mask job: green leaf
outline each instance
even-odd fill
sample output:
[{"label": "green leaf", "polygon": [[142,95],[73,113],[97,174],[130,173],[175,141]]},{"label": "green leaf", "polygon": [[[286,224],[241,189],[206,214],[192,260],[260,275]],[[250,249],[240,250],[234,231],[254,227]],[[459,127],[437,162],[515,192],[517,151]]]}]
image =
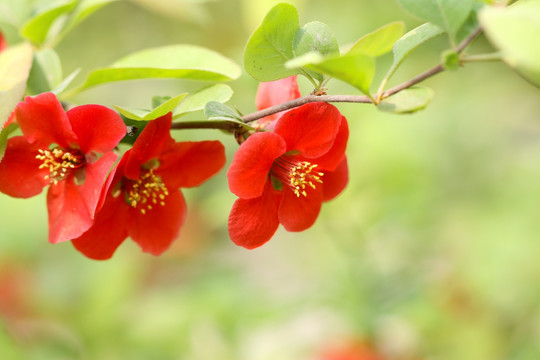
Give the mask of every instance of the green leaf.
[{"label": "green leaf", "polygon": [[23,26],[20,33],[23,37],[36,44],[40,45],[44,43],[51,27],[60,16],[69,12],[74,8],[77,2],[76,0],[68,0],[64,1],[57,1],[35,16],[27,21]]},{"label": "green leaf", "polygon": [[35,52],[32,66],[27,84],[28,90],[31,94],[37,94],[50,91],[60,83],[62,79],[62,69],[59,57],[55,51],[51,49],[45,49]]},{"label": "green leaf", "polygon": [[293,52],[293,43],[295,35],[299,27],[299,23],[297,11],[295,7],[289,4],[282,3],[277,5],[271,9],[264,19],[262,23],[254,32],[248,40],[244,54],[244,65],[247,72],[254,78],[259,81],[272,81],[301,73],[299,69],[287,69],[284,63],[294,57]]},{"label": "green leaf", "polygon": [[30,44],[25,43],[21,45],[11,47],[5,50],[0,53],[0,129],[2,128],[11,113],[23,96],[26,88],[26,83],[31,67],[33,55],[33,50]]},{"label": "green leaf", "polygon": [[356,54],[347,54],[342,56],[327,58],[319,63],[305,66],[310,69],[324,73],[330,76],[346,82],[354,86],[369,96],[369,90],[375,71],[375,63],[373,58],[361,53]]},{"label": "green leaf", "polygon": [[8,139],[8,137],[12,132],[18,128],[18,124],[11,124],[1,131],[0,129],[0,163],[5,153],[6,148]]},{"label": "green leaf", "polygon": [[222,84],[216,84],[198,91],[185,98],[176,109],[173,115],[175,119],[187,113],[196,111],[203,110],[206,104],[211,101],[216,101],[222,103],[227,101],[231,98],[233,91],[228,85]]},{"label": "green leaf", "polygon": [[397,0],[402,7],[413,14],[421,18],[440,26],[448,32],[451,38],[455,38],[458,31],[467,18],[473,7],[475,0]]},{"label": "green leaf", "polygon": [[[306,24],[301,28],[296,31],[294,39],[293,50],[294,57],[297,57],[309,53],[315,52],[322,55],[339,55],[339,46],[333,33],[327,25],[321,22],[315,21]],[[323,75],[312,71],[308,71],[308,74],[319,81],[323,81]]]},{"label": "green leaf", "polygon": [[113,106],[124,116],[129,119],[140,121],[147,121],[154,120],[174,110],[182,100],[186,97],[188,93],[184,93],[165,101],[155,108],[151,110],[147,110],[128,107]]},{"label": "green leaf", "polygon": [[377,106],[379,110],[398,114],[407,113],[412,113],[424,109],[432,99],[434,95],[433,90],[426,87],[416,86],[401,91],[385,99]]},{"label": "green leaf", "polygon": [[293,52],[294,56],[296,57],[312,51],[315,51],[322,55],[334,55],[339,54],[339,47],[334,35],[328,26],[321,22],[316,21],[305,24],[302,28],[297,30],[294,37]]},{"label": "green leaf", "polygon": [[442,51],[441,58],[441,63],[445,70],[454,71],[458,69],[460,64],[459,54],[454,50],[450,49],[443,52]]},{"label": "green leaf", "polygon": [[241,73],[240,67],[227,58],[209,49],[191,45],[174,45],[143,50],[126,56],[109,67],[95,70],[90,73],[82,86],[73,92],[79,92],[100,84],[117,81],[150,78],[180,78],[193,80],[216,81],[227,81],[238,78]]},{"label": "green leaf", "polygon": [[236,120],[235,122],[239,121],[245,124],[237,112],[228,106],[223,104],[216,101],[210,101],[205,105],[204,110],[205,115],[208,120]]},{"label": "green leaf", "polygon": [[307,66],[305,65],[313,64],[317,64],[321,62],[326,58],[321,55],[321,54],[315,51],[312,51],[292,59],[286,62],[285,65],[286,68],[301,68]]},{"label": "green leaf", "polygon": [[390,78],[409,54],[420,45],[433,38],[442,34],[443,30],[439,27],[431,23],[426,23],[410,31],[396,41],[393,47],[393,54],[394,58],[391,66],[385,77],[386,81]]},{"label": "green leaf", "polygon": [[365,35],[354,44],[348,52],[350,54],[362,53],[371,56],[376,57],[384,54],[390,51],[393,45],[403,34],[405,30],[404,22],[398,21],[386,25],[370,33]]},{"label": "green leaf", "polygon": [[488,38],[492,44],[502,52],[503,59],[508,65],[516,70],[537,86],[540,86],[540,0],[532,0],[525,2],[519,2],[512,6],[507,8],[486,7],[480,12],[479,17],[480,22],[483,27]]}]

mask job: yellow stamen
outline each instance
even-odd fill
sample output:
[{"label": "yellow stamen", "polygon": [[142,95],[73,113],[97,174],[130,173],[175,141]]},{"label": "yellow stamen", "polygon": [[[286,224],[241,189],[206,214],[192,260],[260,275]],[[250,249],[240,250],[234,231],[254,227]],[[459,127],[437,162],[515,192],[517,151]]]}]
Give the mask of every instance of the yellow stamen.
[{"label": "yellow stamen", "polygon": [[81,167],[84,166],[85,162],[83,155],[77,152],[75,153],[57,147],[51,150],[45,149],[38,149],[39,154],[36,155],[36,159],[41,160],[43,164],[40,164],[39,169],[48,169],[50,173],[44,177],[55,185],[60,181],[64,180],[66,177]]},{"label": "yellow stamen", "polygon": [[319,165],[304,161],[293,166],[289,172],[290,185],[298,198],[300,195],[307,196],[307,192],[305,190],[307,185],[316,190],[316,185],[313,183],[323,183],[321,178],[325,173],[313,171]]},{"label": "yellow stamen", "polygon": [[158,204],[158,199],[161,206],[165,206],[164,198],[169,195],[168,189],[162,181],[161,177],[155,174],[152,168],[147,170],[143,170],[143,173],[139,179],[132,181],[130,188],[127,192],[127,201],[131,206],[135,208],[139,207],[142,214],[144,214],[153,209],[152,204]]}]

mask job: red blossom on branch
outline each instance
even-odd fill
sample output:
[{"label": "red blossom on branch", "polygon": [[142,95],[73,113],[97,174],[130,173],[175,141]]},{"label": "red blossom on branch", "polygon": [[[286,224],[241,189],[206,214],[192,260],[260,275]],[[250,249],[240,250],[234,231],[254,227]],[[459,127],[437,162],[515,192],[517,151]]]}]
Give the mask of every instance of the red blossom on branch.
[{"label": "red blossom on branch", "polygon": [[[302,231],[312,226],[318,216],[322,203],[335,197],[343,190],[348,181],[348,171],[345,151],[349,134],[347,121],[334,106],[323,102],[307,104],[283,113],[275,123],[273,132],[258,132],[248,138],[239,148],[228,171],[229,189],[239,197],[234,204],[229,217],[229,233],[232,240],[238,245],[251,249],[262,245],[270,239],[281,223],[287,231]],[[262,91],[271,90],[274,86],[265,86]],[[296,88],[296,81],[290,83]]]},{"label": "red blossom on branch", "polygon": [[157,255],[168,249],[178,234],[186,214],[186,204],[180,189],[198,186],[215,174],[222,168],[225,162],[224,146],[218,141],[176,142],[170,137],[170,128],[172,121],[172,114],[170,113],[149,123],[135,142],[132,149],[127,151],[109,176],[102,197],[103,206],[96,216],[94,225],[83,235],[72,241],[75,248],[89,258],[101,260],[110,258],[123,241],[129,236],[146,252]]},{"label": "red blossom on branch", "polygon": [[102,186],[109,170],[117,157],[112,151],[126,133],[126,127],[117,113],[106,107],[98,105],[87,105],[79,106],[65,112],[55,95],[51,93],[45,93],[34,97],[27,97],[24,102],[19,103],[15,111],[16,120],[22,130],[23,136],[17,136],[8,140],[5,155],[0,164],[0,191],[12,197],[26,198],[39,194],[45,186],[50,184],[47,199],[49,222],[49,242],[54,243],[65,241],[79,236],[92,225]]}]

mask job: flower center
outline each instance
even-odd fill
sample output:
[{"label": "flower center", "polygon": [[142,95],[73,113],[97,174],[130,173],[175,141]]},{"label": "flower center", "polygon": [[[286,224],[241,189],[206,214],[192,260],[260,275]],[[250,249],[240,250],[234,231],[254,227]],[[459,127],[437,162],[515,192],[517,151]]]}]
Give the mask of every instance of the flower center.
[{"label": "flower center", "polygon": [[315,189],[317,183],[323,183],[321,178],[325,173],[316,171],[318,164],[313,164],[307,161],[295,161],[289,157],[281,156],[274,163],[274,165],[271,170],[271,174],[281,181],[285,185],[289,186],[298,198],[302,195],[307,198],[308,192],[307,194],[308,187]]},{"label": "flower center", "polygon": [[50,173],[44,177],[55,185],[66,178],[75,171],[84,166],[85,162],[84,156],[79,152],[70,152],[58,147],[51,150],[38,149],[39,153],[35,158],[42,161],[38,169],[48,169]]},{"label": "flower center", "polygon": [[147,211],[152,210],[153,206],[158,204],[164,207],[165,203],[165,197],[169,195],[168,189],[163,182],[160,176],[154,174],[153,169],[145,170],[138,180],[132,180],[131,185],[127,191],[127,200],[130,205],[135,208],[138,208],[142,214],[146,214]]}]

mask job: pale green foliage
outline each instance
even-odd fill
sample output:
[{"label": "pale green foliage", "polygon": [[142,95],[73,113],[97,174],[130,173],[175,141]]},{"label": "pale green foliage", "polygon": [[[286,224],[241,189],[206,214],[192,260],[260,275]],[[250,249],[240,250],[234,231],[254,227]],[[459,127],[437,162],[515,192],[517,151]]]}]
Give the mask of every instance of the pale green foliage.
[{"label": "pale green foliage", "polygon": [[497,48],[501,50],[504,61],[510,66],[514,68],[525,76],[532,82],[540,87],[540,1],[536,0],[531,0],[526,2],[520,2],[509,8],[503,8],[485,7],[481,12],[479,18],[488,38]]}]

